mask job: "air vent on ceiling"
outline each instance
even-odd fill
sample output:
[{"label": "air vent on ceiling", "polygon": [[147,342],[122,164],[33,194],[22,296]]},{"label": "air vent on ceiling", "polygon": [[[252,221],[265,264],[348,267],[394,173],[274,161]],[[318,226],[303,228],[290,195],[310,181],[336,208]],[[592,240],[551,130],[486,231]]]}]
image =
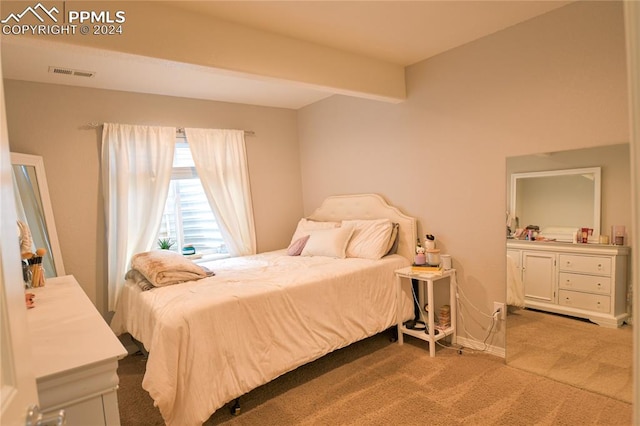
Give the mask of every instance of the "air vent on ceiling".
[{"label": "air vent on ceiling", "polygon": [[49,66],[49,73],[68,75],[82,77],[93,77],[96,73],[92,71],[87,71],[77,70],[66,68],[61,67]]}]

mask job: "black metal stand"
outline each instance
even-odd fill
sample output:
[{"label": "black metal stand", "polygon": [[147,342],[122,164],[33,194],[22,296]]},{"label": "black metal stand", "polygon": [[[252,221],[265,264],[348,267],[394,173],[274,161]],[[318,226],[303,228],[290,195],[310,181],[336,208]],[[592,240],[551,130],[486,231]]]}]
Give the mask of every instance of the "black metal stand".
[{"label": "black metal stand", "polygon": [[240,400],[240,398],[236,398],[234,401],[234,402],[230,409],[230,413],[235,416],[239,415],[241,411]]}]

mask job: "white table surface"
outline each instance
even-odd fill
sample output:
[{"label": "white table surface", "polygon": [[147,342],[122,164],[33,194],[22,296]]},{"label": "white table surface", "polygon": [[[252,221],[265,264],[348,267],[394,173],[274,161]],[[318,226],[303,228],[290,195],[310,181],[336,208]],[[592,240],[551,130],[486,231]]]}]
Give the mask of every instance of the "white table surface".
[{"label": "white table surface", "polygon": [[128,353],[72,275],[47,279],[44,287],[34,288],[27,291],[35,294],[35,307],[28,310],[27,317],[32,349],[33,369],[37,380],[63,374],[68,374],[74,370],[81,369],[110,360],[122,359]]}]

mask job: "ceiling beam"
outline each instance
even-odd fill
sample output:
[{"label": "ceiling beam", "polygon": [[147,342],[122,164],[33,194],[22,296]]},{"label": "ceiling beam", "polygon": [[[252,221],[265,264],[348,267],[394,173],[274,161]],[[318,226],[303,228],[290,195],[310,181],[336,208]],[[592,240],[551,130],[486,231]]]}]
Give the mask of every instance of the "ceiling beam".
[{"label": "ceiling beam", "polygon": [[[391,102],[402,102],[406,97],[405,79],[403,66],[240,25],[172,6],[171,2],[105,1],[67,1],[65,5],[67,18],[70,10],[109,11],[113,17],[117,11],[123,11],[126,21],[122,23],[122,34],[110,35],[77,34],[59,35],[27,35],[42,39],[202,66],[259,79],[272,79],[290,82],[330,92]],[[7,15],[7,8],[3,6],[3,16]]]}]

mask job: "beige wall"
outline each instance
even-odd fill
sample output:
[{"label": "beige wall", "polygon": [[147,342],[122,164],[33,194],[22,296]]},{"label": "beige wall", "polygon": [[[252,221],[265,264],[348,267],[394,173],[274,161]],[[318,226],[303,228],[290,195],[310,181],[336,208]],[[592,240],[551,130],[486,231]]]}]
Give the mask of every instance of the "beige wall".
[{"label": "beige wall", "polygon": [[[485,314],[490,313],[494,301],[505,301],[505,246],[506,158],[518,155],[624,143],[629,141],[623,11],[619,2],[578,2],[411,66],[406,72],[408,99],[403,104],[395,105],[337,96],[306,107],[299,112],[299,126],[304,209],[307,214],[328,194],[370,192],[380,193],[407,213],[419,217],[419,234],[434,233],[443,252],[452,255],[454,267],[458,269],[458,282],[466,297]],[[489,321],[465,301],[463,311],[467,332],[460,330],[462,336],[484,338]],[[504,328],[487,343],[504,348]]]},{"label": "beige wall", "polygon": [[[628,142],[624,31],[622,9],[618,2],[579,2],[411,66],[406,71],[408,100],[398,105],[338,96],[295,111],[156,96],[6,81],[10,144],[13,150],[44,156],[67,272],[75,274],[99,309],[105,308],[103,214],[99,177],[99,131],[81,127],[89,122],[115,122],[202,127],[229,127],[256,130],[257,137],[247,139],[260,252],[285,245],[301,213],[310,213],[327,194],[376,192],[420,220],[419,234],[434,233],[443,252],[451,253],[464,294],[486,314],[494,301],[505,300],[504,232],[506,196],[506,157]],[[465,307],[466,328],[476,337],[483,337],[488,322],[467,303]],[[489,344],[504,348],[504,329]]]},{"label": "beige wall", "polygon": [[255,131],[256,136],[246,138],[253,202],[256,224],[258,251],[266,251],[286,247],[302,212],[300,174],[296,127],[296,112],[291,110],[196,100],[5,80],[6,102],[10,148],[14,151],[43,156],[66,273],[75,275],[90,298],[102,313],[106,312],[106,245],[104,237],[104,210],[99,175],[101,128],[87,128],[89,122],[109,122],[186,127],[235,128]]}]

